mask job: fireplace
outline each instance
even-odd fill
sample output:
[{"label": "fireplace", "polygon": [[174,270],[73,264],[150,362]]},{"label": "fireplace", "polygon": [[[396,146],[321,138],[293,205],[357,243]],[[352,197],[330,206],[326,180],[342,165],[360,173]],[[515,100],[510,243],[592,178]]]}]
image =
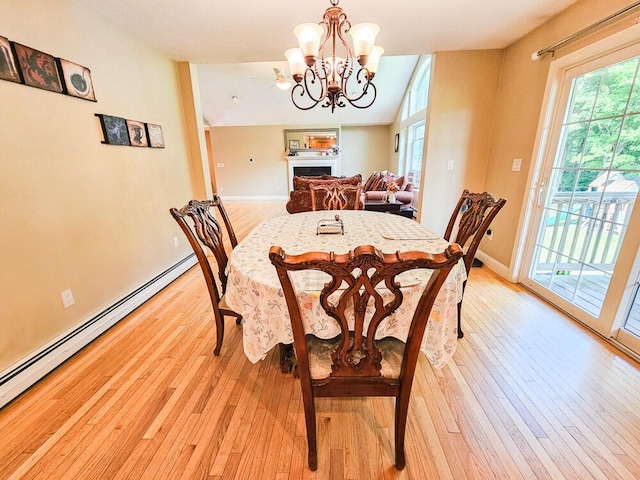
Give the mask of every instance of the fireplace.
[{"label": "fireplace", "polygon": [[338,176],[340,175],[340,169],[339,156],[327,156],[311,155],[307,156],[299,155],[297,156],[287,156],[289,185],[289,190],[293,190],[293,176],[320,176],[324,174]]},{"label": "fireplace", "polygon": [[293,166],[293,172],[294,176],[313,176],[330,175],[332,174],[332,170],[331,166]]}]

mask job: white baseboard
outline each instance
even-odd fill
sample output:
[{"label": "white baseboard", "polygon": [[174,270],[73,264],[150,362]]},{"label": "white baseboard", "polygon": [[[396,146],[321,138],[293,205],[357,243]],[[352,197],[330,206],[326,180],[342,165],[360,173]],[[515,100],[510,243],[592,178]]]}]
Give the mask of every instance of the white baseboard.
[{"label": "white baseboard", "polygon": [[481,261],[490,269],[506,280],[512,283],[517,283],[515,279],[512,278],[512,273],[510,269],[506,266],[483,252],[478,250],[476,253],[475,257]]},{"label": "white baseboard", "polygon": [[249,200],[249,201],[272,200],[288,200],[290,196],[286,195],[262,196],[236,196],[220,194],[222,200],[227,201],[245,201]]},{"label": "white baseboard", "polygon": [[7,404],[84,347],[98,337],[197,263],[195,255],[191,254],[136,289],[107,308],[56,338],[36,351],[0,373],[0,408]]}]

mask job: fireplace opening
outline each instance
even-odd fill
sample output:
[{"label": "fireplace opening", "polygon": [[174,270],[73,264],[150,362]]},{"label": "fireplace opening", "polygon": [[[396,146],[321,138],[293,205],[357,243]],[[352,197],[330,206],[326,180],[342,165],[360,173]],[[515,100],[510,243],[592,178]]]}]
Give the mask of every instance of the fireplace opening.
[{"label": "fireplace opening", "polygon": [[293,174],[296,176],[312,176],[331,175],[332,171],[331,166],[293,166]]}]

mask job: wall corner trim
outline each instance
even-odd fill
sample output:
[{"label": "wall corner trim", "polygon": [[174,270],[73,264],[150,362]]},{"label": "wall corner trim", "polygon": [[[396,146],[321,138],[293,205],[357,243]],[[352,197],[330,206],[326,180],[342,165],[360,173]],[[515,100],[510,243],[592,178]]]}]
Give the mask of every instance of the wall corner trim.
[{"label": "wall corner trim", "polygon": [[90,343],[180,276],[197,263],[196,255],[192,253],[92,317],[56,338],[36,351],[0,373],[0,409]]}]

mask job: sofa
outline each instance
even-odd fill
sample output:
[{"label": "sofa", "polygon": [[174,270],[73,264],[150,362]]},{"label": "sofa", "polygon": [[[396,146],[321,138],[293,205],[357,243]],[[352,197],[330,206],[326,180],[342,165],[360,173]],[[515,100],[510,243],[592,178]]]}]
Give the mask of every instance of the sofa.
[{"label": "sofa", "polygon": [[[286,210],[290,213],[295,213],[311,211],[312,209],[310,184],[330,184],[336,182],[349,185],[362,185],[362,176],[357,174],[349,177],[337,177],[329,175],[316,176],[312,177],[293,176],[293,189],[289,195],[289,200],[286,205]],[[316,192],[316,203],[321,205],[324,192]],[[356,202],[356,198],[349,199],[349,208],[355,209]]]},{"label": "sofa", "polygon": [[403,204],[401,208],[408,208],[411,204],[414,198],[413,189],[413,184],[406,181],[405,176],[398,176],[391,172],[386,170],[379,172],[373,172],[364,183],[362,189],[364,193],[364,202],[381,202],[386,199],[387,191],[387,186],[393,181],[398,187],[398,191],[396,191],[396,200]]}]

